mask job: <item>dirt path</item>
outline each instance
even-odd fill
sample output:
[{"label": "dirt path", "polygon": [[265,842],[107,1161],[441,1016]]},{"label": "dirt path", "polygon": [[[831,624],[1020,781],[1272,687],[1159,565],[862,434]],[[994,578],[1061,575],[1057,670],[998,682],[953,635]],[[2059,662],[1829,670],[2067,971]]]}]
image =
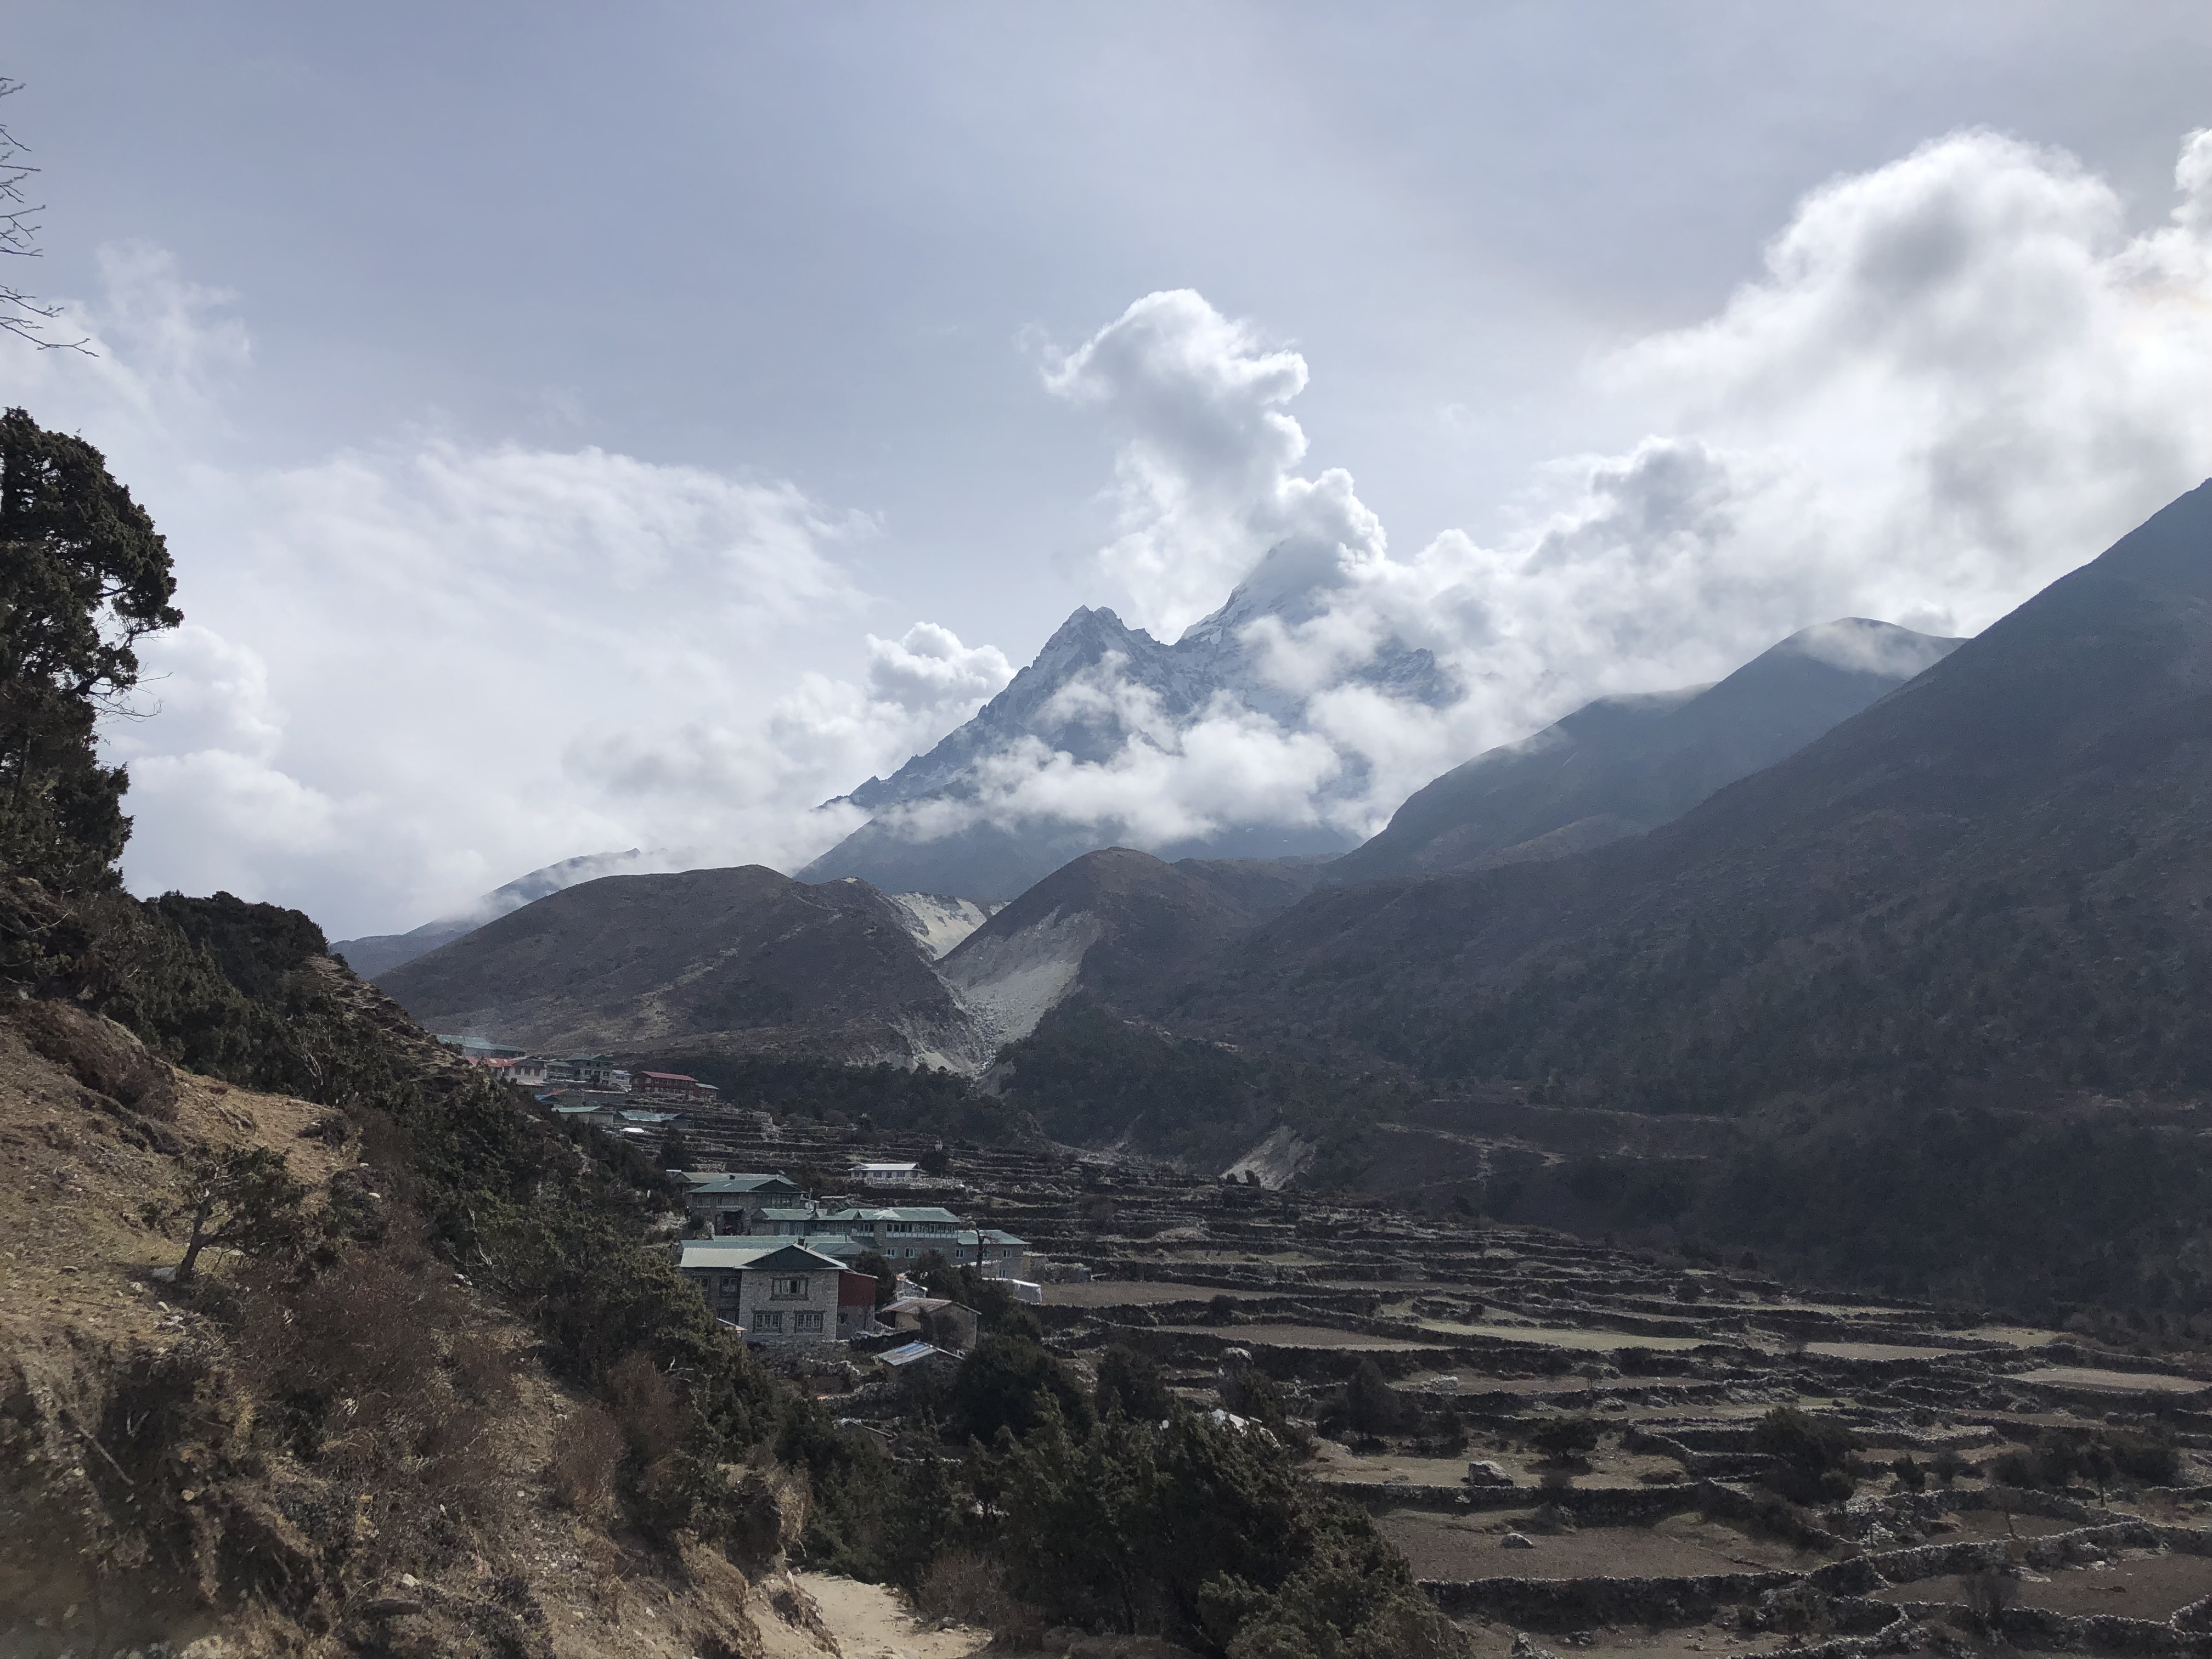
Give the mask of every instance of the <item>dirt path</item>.
[{"label": "dirt path", "polygon": [[[966,1659],[983,1648],[990,1639],[988,1632],[962,1626],[939,1628],[918,1623],[895,1592],[884,1587],[827,1575],[800,1573],[793,1576],[819,1607],[823,1622],[836,1637],[845,1659]],[[814,1650],[815,1659],[822,1659],[818,1648]]]}]

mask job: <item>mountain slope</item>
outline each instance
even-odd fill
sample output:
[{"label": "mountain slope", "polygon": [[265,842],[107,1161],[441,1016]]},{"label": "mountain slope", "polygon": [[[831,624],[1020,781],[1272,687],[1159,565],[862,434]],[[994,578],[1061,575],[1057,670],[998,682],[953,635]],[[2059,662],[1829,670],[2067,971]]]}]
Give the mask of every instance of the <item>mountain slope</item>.
[{"label": "mountain slope", "polygon": [[1244,860],[1187,860],[1171,865],[1146,853],[1117,847],[1079,856],[1002,908],[944,959],[939,970],[994,1047],[1029,1036],[1042,1018],[1082,987],[1110,998],[1123,997],[1161,976],[1187,969],[1292,902],[1310,886],[1316,868]]},{"label": "mountain slope", "polygon": [[1778,762],[1939,660],[1960,643],[1865,619],[1847,618],[1795,634],[1715,684],[1657,694],[1599,699],[1522,742],[1493,749],[1445,774],[1409,798],[1382,833],[1330,866],[1322,879],[1329,884],[1564,856],[1649,830],[1678,817],[1722,787]]},{"label": "mountain slope", "polygon": [[556,892],[384,975],[379,983],[430,1030],[477,1030],[538,1048],[624,1050],[659,1048],[796,1052],[847,1060],[927,1060],[974,1067],[972,1024],[938,978],[909,912],[857,880],[809,886],[759,866],[671,874],[607,877]]},{"label": "mountain slope", "polygon": [[1384,880],[1317,892],[1224,956],[1192,1004],[1220,1029],[1396,1058],[1434,1076],[1551,1079],[1577,1097],[1650,1108],[1747,1105],[1846,1086],[1867,1098],[1966,1099],[2013,1090],[2053,1100],[2087,1090],[2212,1091],[2212,485],[2197,489],[1904,686],[1780,763],[1729,787],[1664,829],[1577,858],[1417,880]]},{"label": "mountain slope", "polygon": [[404,933],[364,937],[334,942],[330,949],[364,979],[374,979],[396,967],[449,943],[490,921],[580,882],[617,872],[649,855],[634,848],[623,853],[582,855],[537,869],[483,896],[459,915],[440,918]]}]

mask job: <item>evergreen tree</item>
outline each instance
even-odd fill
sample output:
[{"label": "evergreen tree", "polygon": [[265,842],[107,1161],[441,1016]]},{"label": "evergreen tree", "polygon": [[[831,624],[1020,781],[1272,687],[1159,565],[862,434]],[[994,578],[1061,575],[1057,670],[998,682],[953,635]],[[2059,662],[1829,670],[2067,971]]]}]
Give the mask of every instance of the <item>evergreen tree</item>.
[{"label": "evergreen tree", "polygon": [[81,439],[42,429],[20,408],[0,416],[0,862],[64,895],[109,886],[130,829],[119,805],[128,781],[123,768],[102,767],[95,751],[95,722],[102,713],[117,713],[140,676],[135,644],[147,634],[175,626],[182,617],[170,604],[174,586],[166,543],[127,489],[109,475],[101,453]]}]

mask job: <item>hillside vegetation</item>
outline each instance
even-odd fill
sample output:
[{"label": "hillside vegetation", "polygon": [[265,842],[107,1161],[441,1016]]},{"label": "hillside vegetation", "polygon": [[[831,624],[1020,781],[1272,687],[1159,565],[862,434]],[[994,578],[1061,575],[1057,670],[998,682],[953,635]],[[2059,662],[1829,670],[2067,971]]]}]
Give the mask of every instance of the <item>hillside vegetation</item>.
[{"label": "hillside vegetation", "polygon": [[[162,1648],[204,1659],[240,1654],[753,1656],[803,1651],[827,1633],[787,1562],[921,1587],[965,1577],[998,1626],[1036,1635],[1049,1623],[1159,1637],[1231,1655],[1455,1653],[1462,1643],[1363,1513],[1312,1488],[1275,1443],[1240,1437],[1179,1406],[1161,1423],[1099,1414],[1005,1291],[958,1281],[994,1328],[959,1374],[957,1400],[996,1404],[920,1418],[915,1453],[900,1461],[756,1359],[675,1270],[667,1178],[621,1142],[544,1118],[525,1096],[464,1065],[335,959],[307,917],[227,896],[133,901],[115,878],[124,775],[97,765],[85,699],[131,685],[131,630],[173,623],[165,550],[93,450],[10,415],[0,441],[0,714],[5,870],[0,897],[0,1221],[17,1241],[0,1299],[0,1650],[40,1658]],[[992,1443],[945,1437],[966,1423]]]}]

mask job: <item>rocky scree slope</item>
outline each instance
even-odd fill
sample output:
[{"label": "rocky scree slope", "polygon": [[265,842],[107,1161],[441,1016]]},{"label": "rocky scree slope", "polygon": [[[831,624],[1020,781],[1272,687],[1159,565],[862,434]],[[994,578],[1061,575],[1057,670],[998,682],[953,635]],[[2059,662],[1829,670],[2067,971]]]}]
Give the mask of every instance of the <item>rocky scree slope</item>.
[{"label": "rocky scree slope", "polygon": [[1133,848],[1114,848],[1083,854],[1037,883],[994,915],[943,960],[940,974],[975,1018],[993,1049],[1029,1036],[1045,1015],[1082,988],[1115,1000],[1133,984],[1187,969],[1296,900],[1313,884],[1316,866],[1265,860],[1186,860],[1172,864]]}]

